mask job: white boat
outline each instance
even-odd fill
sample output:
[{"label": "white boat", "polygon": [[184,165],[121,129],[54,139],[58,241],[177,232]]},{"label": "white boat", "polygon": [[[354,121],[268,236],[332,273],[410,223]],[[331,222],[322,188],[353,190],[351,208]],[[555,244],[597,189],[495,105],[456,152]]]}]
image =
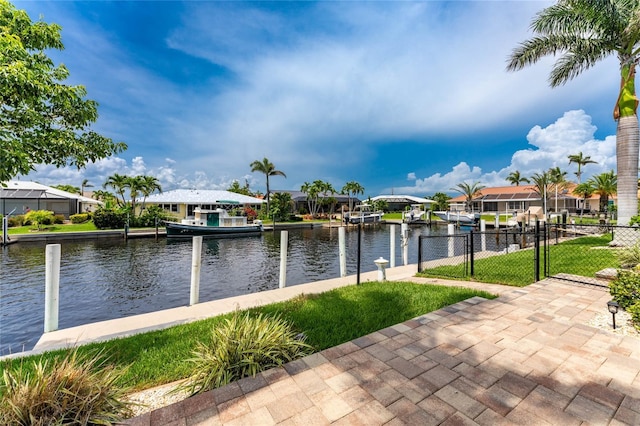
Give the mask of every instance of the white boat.
[{"label": "white boat", "polygon": [[195,236],[199,236],[215,238],[245,236],[260,235],[263,229],[261,221],[255,221],[249,225],[245,216],[230,216],[225,209],[207,210],[196,208],[194,211],[194,218],[184,219],[179,223],[169,222],[165,222],[166,229],[168,238],[189,238]]},{"label": "white boat", "polygon": [[366,204],[362,204],[355,206],[353,211],[345,213],[343,217],[344,222],[348,224],[371,223],[381,222],[383,214],[383,211],[373,211],[370,205]]},{"label": "white boat", "polygon": [[423,221],[426,219],[426,212],[423,208],[423,204],[412,204],[411,209],[402,213],[403,222],[408,223]]},{"label": "white boat", "polygon": [[475,225],[479,222],[480,218],[480,213],[473,213],[450,211],[436,211],[432,212],[441,219],[450,223],[453,223],[461,225]]}]

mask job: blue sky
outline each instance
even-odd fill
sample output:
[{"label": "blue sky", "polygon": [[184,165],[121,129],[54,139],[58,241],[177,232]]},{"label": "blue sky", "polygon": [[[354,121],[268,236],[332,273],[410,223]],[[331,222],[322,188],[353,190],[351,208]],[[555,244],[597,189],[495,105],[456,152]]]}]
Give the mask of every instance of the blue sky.
[{"label": "blue sky", "polygon": [[266,157],[288,176],[271,178],[271,189],[298,189],[306,181],[325,180],[338,189],[353,179],[365,187],[365,197],[388,193],[427,196],[439,191],[456,194],[449,189],[464,181],[493,186],[507,185],[504,179],[514,169],[526,176],[557,166],[573,175],[577,165],[569,165],[567,156],[581,151],[599,163],[585,166],[583,178],[615,168],[615,123],[611,117],[619,83],[616,59],[611,57],[564,86],[552,90],[547,83],[552,59],[513,74],[505,71],[507,57],[517,43],[531,37],[529,25],[535,13],[551,3],[547,1],[297,2],[179,1],[15,1],[16,8],[27,10],[32,18],[61,24],[65,51],[49,53],[56,63],[64,63],[72,73],[67,83],[85,85],[89,98],[99,102],[99,119],[93,128],[106,136],[129,144],[126,152],[90,165],[84,170],[43,165],[27,177],[45,184],[72,184],[78,187],[84,178],[99,187],[111,173],[156,175],[164,190],[183,188],[226,189],[233,180],[248,181],[252,189],[265,190],[264,175],[250,172],[249,163]]}]

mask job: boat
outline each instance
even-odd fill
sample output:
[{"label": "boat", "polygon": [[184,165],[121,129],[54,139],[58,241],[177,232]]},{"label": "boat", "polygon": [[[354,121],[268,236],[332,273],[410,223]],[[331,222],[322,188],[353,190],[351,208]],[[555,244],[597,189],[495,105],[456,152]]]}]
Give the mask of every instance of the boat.
[{"label": "boat", "polygon": [[480,213],[473,213],[450,211],[434,211],[433,213],[441,219],[450,223],[453,223],[461,225],[470,226],[476,225],[480,219]]},{"label": "boat", "polygon": [[402,216],[403,222],[408,223],[413,223],[417,222],[424,221],[426,217],[426,212],[423,208],[423,204],[412,204],[410,210],[402,212]]},{"label": "boat", "polygon": [[213,210],[208,210],[196,208],[194,211],[194,218],[183,219],[180,223],[172,222],[165,222],[165,225],[168,238],[189,238],[195,236],[200,236],[213,238],[234,237],[260,235],[263,230],[262,221],[255,221],[249,225],[245,216],[230,216],[226,210],[220,208]]},{"label": "boat", "polygon": [[343,219],[346,224],[373,223],[381,222],[383,214],[383,211],[373,211],[370,205],[366,204],[362,204],[355,206],[353,211],[347,212],[343,215]]}]

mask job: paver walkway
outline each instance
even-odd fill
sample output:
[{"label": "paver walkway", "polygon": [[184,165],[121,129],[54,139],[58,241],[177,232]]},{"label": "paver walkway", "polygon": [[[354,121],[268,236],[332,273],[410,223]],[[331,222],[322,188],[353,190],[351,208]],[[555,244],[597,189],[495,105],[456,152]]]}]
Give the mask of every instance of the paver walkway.
[{"label": "paver walkway", "polygon": [[640,424],[640,339],[616,334],[585,325],[611,298],[606,290],[548,279],[524,288],[503,288],[501,297],[494,300],[474,298],[374,333],[226,386],[129,420],[128,425],[322,425],[326,424],[349,425],[490,425],[513,424],[542,425],[636,425]]}]

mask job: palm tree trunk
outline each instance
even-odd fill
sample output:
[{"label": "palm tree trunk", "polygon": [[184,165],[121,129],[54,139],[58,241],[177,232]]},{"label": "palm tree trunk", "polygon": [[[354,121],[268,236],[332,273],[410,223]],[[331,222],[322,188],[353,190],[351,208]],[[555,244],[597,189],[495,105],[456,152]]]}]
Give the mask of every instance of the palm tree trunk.
[{"label": "palm tree trunk", "polygon": [[635,114],[632,116],[622,117],[618,119],[616,148],[617,150],[617,165],[618,169],[617,184],[618,210],[618,225],[628,225],[631,217],[638,214],[638,179],[639,133],[639,127],[638,118]]}]

